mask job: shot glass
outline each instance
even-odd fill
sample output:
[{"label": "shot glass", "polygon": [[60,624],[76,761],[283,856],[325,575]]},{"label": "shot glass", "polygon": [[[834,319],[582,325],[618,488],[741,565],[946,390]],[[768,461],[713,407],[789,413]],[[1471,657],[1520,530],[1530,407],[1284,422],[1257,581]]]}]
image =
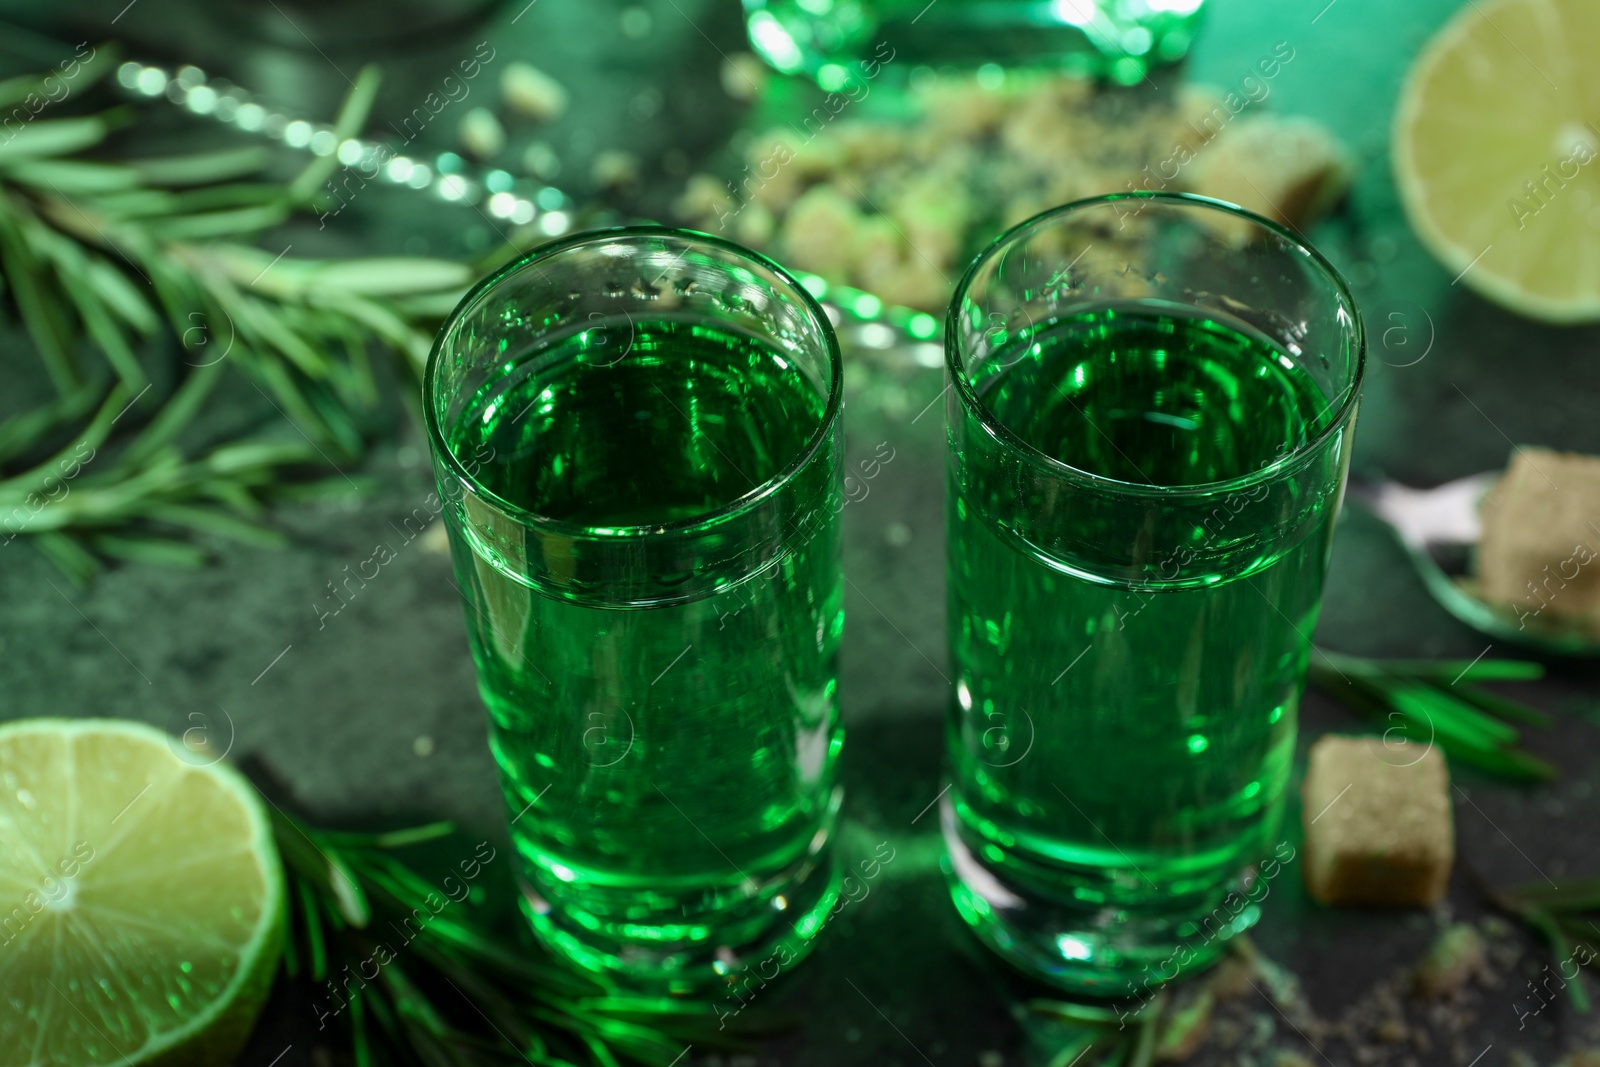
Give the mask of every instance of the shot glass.
[{"label": "shot glass", "polygon": [[953,897],[960,914],[992,949],[1025,971],[1072,992],[1133,996],[1216,959],[1227,940],[1254,923],[1273,881],[1295,856],[1278,832],[1311,640],[1346,473],[1364,360],[1364,330],[1348,288],[1324,258],[1290,231],[1233,206],[1187,195],[1127,194],[1076,202],[1021,223],[980,254],[958,286],[947,321],[949,635],[954,670],[948,733],[951,787],[941,804]]},{"label": "shot glass", "polygon": [[839,513],[842,449],[840,352],[826,316],[802,286],[771,261],[724,240],[687,231],[639,227],[582,233],[538,249],[475,286],[439,332],[425,375],[424,406],[455,571],[519,862],[524,911],[539,939],[574,962],[639,990],[686,992],[770,959],[786,965],[803,954],[838,892],[830,846],[841,797],[834,770],[841,743],[834,668],[842,627]]}]

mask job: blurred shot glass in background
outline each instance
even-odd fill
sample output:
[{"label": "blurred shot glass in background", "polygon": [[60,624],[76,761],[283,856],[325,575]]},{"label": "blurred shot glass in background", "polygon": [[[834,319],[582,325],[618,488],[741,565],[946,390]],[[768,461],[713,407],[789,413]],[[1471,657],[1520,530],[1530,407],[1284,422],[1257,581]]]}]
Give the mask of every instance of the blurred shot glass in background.
[{"label": "blurred shot glass in background", "polygon": [[959,284],[947,320],[949,634],[954,672],[948,738],[951,785],[941,812],[956,906],[983,941],[1024,970],[1071,991],[1113,996],[1135,994],[1217,959],[1228,939],[1254,923],[1271,878],[1294,851],[1275,847],[1334,522],[1343,493],[1365,351],[1362,327],[1349,290],[1324,259],[1285,229],[1222,202],[1171,194],[1128,194],[1078,202],[1023,222],[983,252]]},{"label": "blurred shot glass in background", "polygon": [[834,771],[841,742],[834,663],[843,625],[839,522],[842,446],[840,353],[826,316],[804,289],[772,262],[716,237],[642,227],[581,234],[543,247],[474,287],[442,328],[426,373],[424,403],[455,572],[520,862],[524,909],[539,937],[583,967],[610,973],[629,988],[667,993],[697,989],[760,961],[786,965],[804,953],[838,891],[831,842],[841,796]]},{"label": "blurred shot glass in background", "polygon": [[1151,68],[1175,62],[1188,52],[1200,18],[1203,0],[778,0],[744,0],[748,36],[755,51],[781,72],[807,74],[828,91],[843,89],[855,62],[884,59],[879,46],[891,47],[895,63],[905,66],[1045,66],[1077,74],[1102,76],[1125,86],[1142,82]]}]

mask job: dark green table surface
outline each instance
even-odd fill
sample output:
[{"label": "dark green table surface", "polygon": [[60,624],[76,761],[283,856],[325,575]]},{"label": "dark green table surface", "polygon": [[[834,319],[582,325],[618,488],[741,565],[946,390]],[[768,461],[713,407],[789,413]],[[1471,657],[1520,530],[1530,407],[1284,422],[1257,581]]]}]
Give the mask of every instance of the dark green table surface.
[{"label": "dark green table surface", "polygon": [[[219,545],[215,565],[191,573],[122,566],[80,592],[22,540],[0,547],[0,716],[131,716],[178,732],[202,724],[304,812],[329,825],[378,826],[446,816],[473,839],[504,840],[503,818],[455,590],[437,536],[403,544],[394,526],[431,491],[425,446],[415,427],[400,416],[360,469],[382,488],[347,504],[285,509],[275,515],[294,543],[279,553]],[[848,631],[842,655],[847,849],[890,839],[898,855],[866,899],[840,917],[806,967],[765,995],[768,1004],[804,1011],[807,1025],[735,1064],[1043,1064],[1051,1035],[1015,1012],[1033,990],[987,959],[958,922],[943,889],[932,802],[939,792],[945,677],[940,409],[912,418],[943,387],[939,371],[852,375],[846,415],[852,461],[888,441],[896,457],[845,512]],[[1211,0],[1208,23],[1183,76],[1229,85],[1282,40],[1296,53],[1271,86],[1270,109],[1320,117],[1355,149],[1361,168],[1347,206],[1311,234],[1353,282],[1375,342],[1355,453],[1355,468],[1424,486],[1504,464],[1512,441],[1600,453],[1600,331],[1536,326],[1490,306],[1458,285],[1422,251],[1400,215],[1386,151],[1393,104],[1406,65],[1455,0]],[[546,0],[483,11],[485,21],[421,28],[455,9],[423,4],[330,30],[320,56],[273,19],[274,4],[139,0],[109,26],[121,2],[46,13],[9,2],[0,13],[68,39],[122,34],[136,55],[197,62],[295,106],[327,114],[347,72],[374,58],[391,70],[377,118],[399,113],[477,40],[545,67],[572,87],[577,107],[551,134],[575,191],[596,149],[625,146],[647,161],[642,211],[665,202],[683,168],[715,156],[741,117],[717,84],[718,55],[744,46],[733,0],[641,0],[651,27],[642,40],[623,37],[614,0]],[[1481,899],[1459,864],[1449,898],[1435,909],[1405,913],[1334,912],[1309,903],[1295,877],[1278,879],[1253,938],[1265,956],[1293,972],[1318,1018],[1355,1024],[1395,1011],[1429,1037],[1369,1047],[1360,1063],[1554,1063],[1563,1050],[1600,1043],[1600,1014],[1577,1016],[1562,1002],[1519,1025],[1517,1003],[1546,957],[1520,932],[1503,936],[1494,987],[1475,986],[1451,1013],[1384,997],[1447,922],[1483,915]],[[1563,771],[1555,786],[1522,791],[1460,772],[1455,796],[1459,857],[1501,885],[1599,871],[1595,669],[1558,663],[1545,681],[1506,689],[1557,715],[1529,744]],[[1341,522],[1317,642],[1364,655],[1475,657],[1489,643],[1435,607],[1388,536],[1370,517],[1347,511]],[[435,205],[357,213],[331,240],[336,247],[451,254],[488,239],[476,220]],[[1273,1064],[1279,1050],[1331,1065],[1359,1062],[1346,1038],[1316,1028],[1317,1043],[1258,997],[1232,1050],[1205,1050],[1192,1062]],[[242,1063],[328,1064],[305,990],[280,986]],[[398,555],[338,616],[317,620],[326,590],[384,542]],[[1359,724],[1350,714],[1314,692],[1304,700],[1302,740]],[[0,350],[8,378],[25,379],[33,357],[11,333]],[[36,43],[8,32],[14,50]]]}]

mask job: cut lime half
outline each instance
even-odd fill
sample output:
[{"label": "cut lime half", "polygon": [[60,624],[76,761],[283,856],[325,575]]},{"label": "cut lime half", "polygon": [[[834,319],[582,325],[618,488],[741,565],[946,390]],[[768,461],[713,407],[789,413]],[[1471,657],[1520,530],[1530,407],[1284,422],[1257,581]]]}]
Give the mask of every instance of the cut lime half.
[{"label": "cut lime half", "polygon": [[104,1064],[218,1064],[228,1062],[244,1044],[272,982],[282,947],[284,882],[268,819],[253,787],[236,772],[150,727],[128,721],[35,719],[0,725],[0,1067],[87,1067]]}]

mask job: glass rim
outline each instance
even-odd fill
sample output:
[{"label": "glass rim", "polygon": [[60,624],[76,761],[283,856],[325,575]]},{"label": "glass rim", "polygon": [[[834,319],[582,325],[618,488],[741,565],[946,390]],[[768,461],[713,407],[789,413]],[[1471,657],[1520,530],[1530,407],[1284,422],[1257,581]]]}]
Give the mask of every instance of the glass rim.
[{"label": "glass rim", "polygon": [[[728,239],[700,231],[652,224],[608,227],[580,231],[546,243],[516,257],[471,286],[442,323],[434,339],[423,374],[423,408],[430,445],[452,473],[472,489],[474,493],[520,523],[560,534],[596,539],[626,539],[694,532],[734,519],[769,500],[806,468],[826,445],[842,409],[843,363],[840,347],[830,319],[816,299],[797,278],[771,258]],[[817,427],[793,459],[773,475],[731,501],[690,517],[657,524],[609,526],[594,526],[546,516],[511,503],[482,484],[448,446],[439,422],[435,381],[447,335],[498,284],[553,255],[580,246],[625,238],[654,236],[680,239],[687,245],[708,244],[769,270],[798,295],[800,305],[820,330],[831,374],[826,403]]]},{"label": "glass rim", "polygon": [[[1232,203],[1191,193],[1138,190],[1083,198],[1041,212],[1005,230],[974,257],[958,282],[947,312],[945,328],[946,365],[955,391],[966,410],[974,415],[982,428],[1000,444],[1050,475],[1127,495],[1156,497],[1203,496],[1274,480],[1307,465],[1348,420],[1358,402],[1366,366],[1366,339],[1364,323],[1347,282],[1326,257],[1299,235],[1278,223]],[[978,395],[961,363],[958,330],[960,306],[979,270],[1024,234],[1059,218],[1126,200],[1142,200],[1230,215],[1273,233],[1307,257],[1331,283],[1337,296],[1350,312],[1355,358],[1348,385],[1337,398],[1338,410],[1318,434],[1261,468],[1235,477],[1197,484],[1169,486],[1119,480],[1070,465],[1029,444],[998,419]],[[1324,412],[1336,402],[1330,399]]]}]

